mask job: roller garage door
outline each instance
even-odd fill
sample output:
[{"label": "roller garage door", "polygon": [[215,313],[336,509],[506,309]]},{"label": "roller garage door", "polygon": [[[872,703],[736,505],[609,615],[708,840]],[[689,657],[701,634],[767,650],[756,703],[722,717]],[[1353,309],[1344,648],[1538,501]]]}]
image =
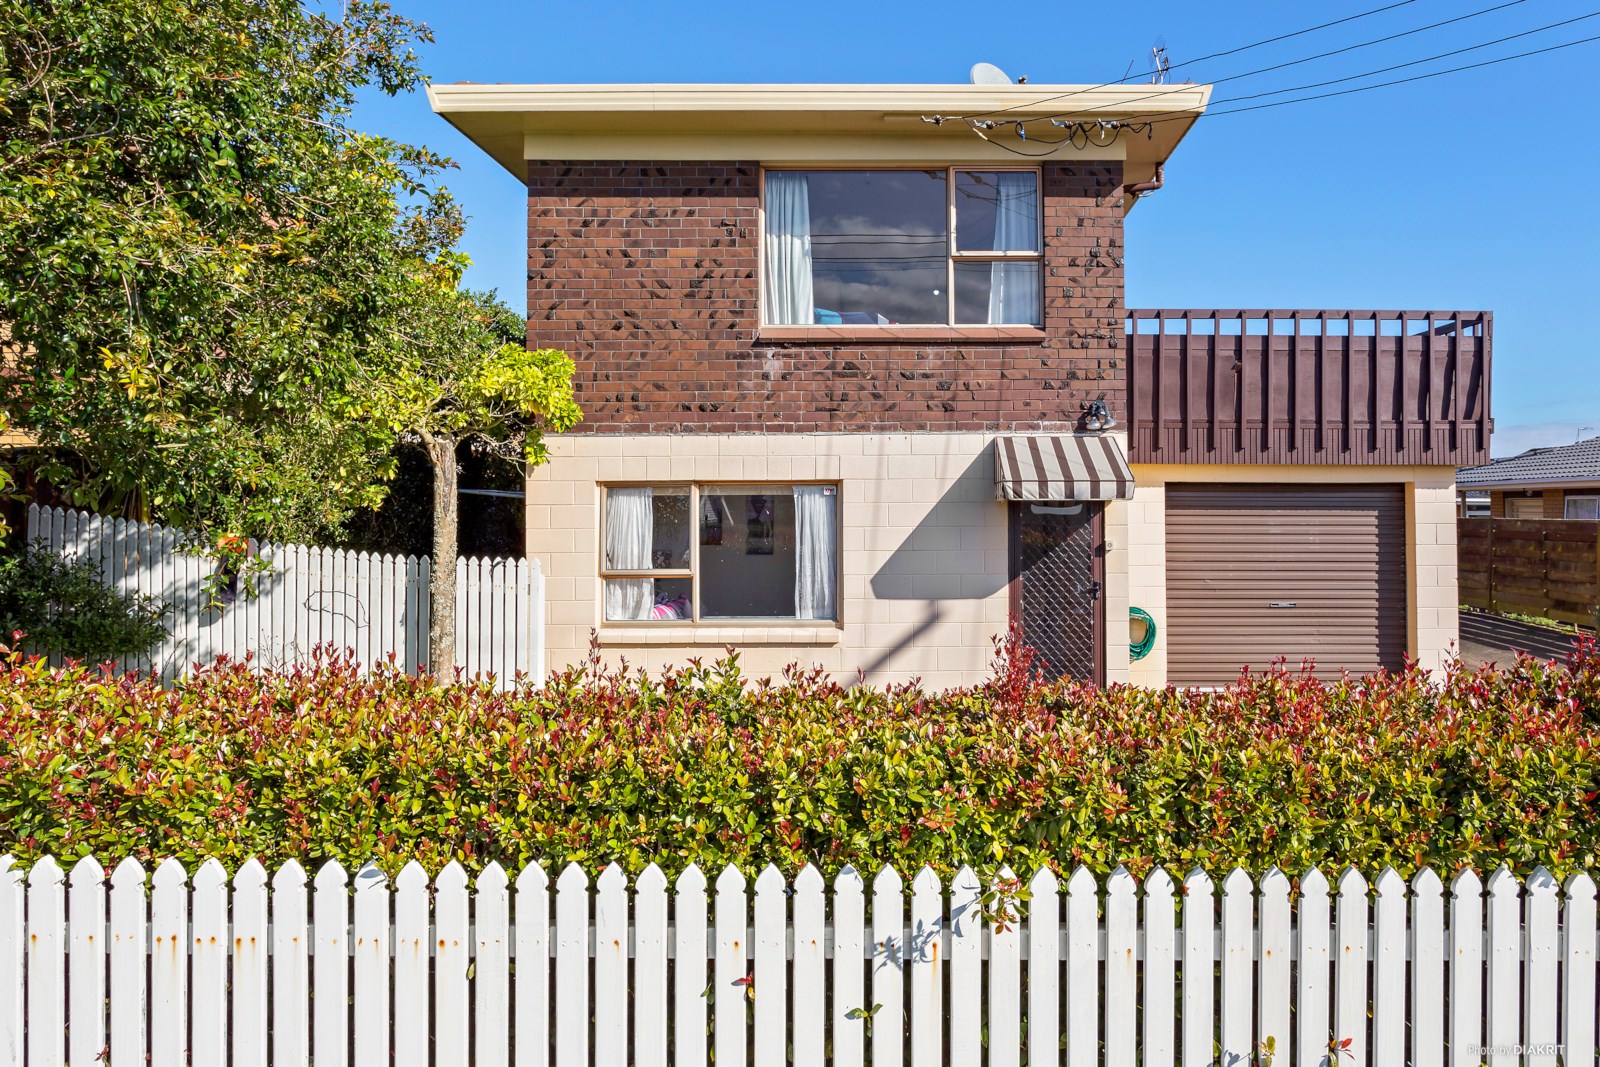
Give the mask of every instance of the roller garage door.
[{"label": "roller garage door", "polygon": [[1304,659],[1313,659],[1319,676],[1401,667],[1406,647],[1405,507],[1402,487],[1342,486],[1311,487],[1171,485],[1166,494],[1168,680],[1177,685],[1216,685],[1234,680],[1243,666],[1262,670],[1281,655],[1296,669]]}]

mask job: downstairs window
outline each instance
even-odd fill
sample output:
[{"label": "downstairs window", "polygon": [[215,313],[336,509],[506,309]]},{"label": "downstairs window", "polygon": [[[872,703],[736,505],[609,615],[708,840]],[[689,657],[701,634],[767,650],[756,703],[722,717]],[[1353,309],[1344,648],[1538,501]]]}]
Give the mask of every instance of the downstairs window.
[{"label": "downstairs window", "polygon": [[613,486],[605,488],[602,527],[603,618],[607,622],[638,622],[756,620],[835,620],[838,606],[838,487],[834,485],[682,485],[678,486]]}]

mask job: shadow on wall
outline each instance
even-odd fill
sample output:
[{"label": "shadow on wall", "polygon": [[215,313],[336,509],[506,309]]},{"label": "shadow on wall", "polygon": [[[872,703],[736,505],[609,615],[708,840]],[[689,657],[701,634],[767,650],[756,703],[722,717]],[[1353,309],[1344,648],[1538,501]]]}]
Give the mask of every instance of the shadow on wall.
[{"label": "shadow on wall", "polygon": [[[878,569],[869,582],[874,598],[881,600],[921,600],[932,604],[944,600],[982,600],[997,594],[1009,584],[1005,566],[989,567],[986,552],[1006,551],[1004,507],[994,499],[994,458],[988,448],[974,458],[938,501]],[[982,545],[972,543],[973,532],[983,528]]]},{"label": "shadow on wall", "polygon": [[942,621],[941,601],[986,600],[1005,589],[1009,577],[1003,562],[994,567],[988,553],[1000,552],[1002,562],[1007,549],[1004,507],[993,499],[993,455],[987,448],[970,462],[936,503],[880,566],[869,582],[874,599],[892,601],[920,601],[924,606],[923,617],[859,669],[866,677],[892,667],[895,659]]}]

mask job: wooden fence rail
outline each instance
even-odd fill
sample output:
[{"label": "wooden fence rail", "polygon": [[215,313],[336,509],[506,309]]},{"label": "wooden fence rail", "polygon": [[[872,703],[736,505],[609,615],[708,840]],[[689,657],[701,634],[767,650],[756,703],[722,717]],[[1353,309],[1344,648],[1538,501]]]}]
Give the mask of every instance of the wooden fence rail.
[{"label": "wooden fence rail", "polygon": [[335,862],[309,873],[292,860],[272,875],[252,860],[230,877],[214,859],[192,872],[170,859],[149,871],[127,858],[110,874],[91,856],[65,870],[49,857],[27,869],[0,857],[0,1067],[266,1064],[370,1067],[701,1066],[944,1065],[1111,1067],[1361,1067],[1595,1064],[1597,886],[1584,872],[1559,883],[1541,867],[1530,874],[1457,872],[1448,885],[1426,868],[1407,881],[1390,868],[1370,883],[1359,873],[1228,873],[1219,885],[1199,870],[1178,881],[1159,869],[1140,882],[1121,868],[1102,881],[1080,867],[1063,885],[1048,869],[1031,876],[1027,898],[1005,891],[1005,869],[989,883],[964,866],[947,884],[926,868],[907,882],[887,867],[870,881],[848,866],[828,885],[810,865],[790,881],[770,866],[753,881],[731,866],[712,885],[694,865],[670,882],[653,863],[632,882],[613,864],[594,879],[574,864],[552,879],[536,864],[514,878],[493,863],[473,880],[454,862],[433,877],[412,862],[392,880],[370,865],[350,876]]},{"label": "wooden fence rail", "polygon": [[[250,551],[267,565],[255,578],[256,596],[240,592],[233,604],[217,605],[206,586],[218,565],[214,559],[187,550],[183,530],[36,505],[28,509],[27,538],[60,555],[94,559],[104,581],[123,592],[150,595],[166,605],[167,639],[149,654],[125,660],[123,668],[155,672],[168,681],[196,663],[209,663],[222,654],[238,660],[249,652],[260,665],[277,668],[306,660],[319,645],[347,651],[364,667],[392,656],[401,669],[412,672],[426,664],[431,616],[430,558],[357,552],[300,545],[250,542]],[[468,675],[492,675],[505,686],[521,671],[537,679],[543,676],[543,578],[537,560],[461,558],[457,562],[457,662]]]},{"label": "wooden fence rail", "polygon": [[1515,519],[1475,517],[1458,519],[1458,580],[1462,602],[1480,610],[1538,616],[1594,628],[1600,611],[1600,523],[1557,519]]}]

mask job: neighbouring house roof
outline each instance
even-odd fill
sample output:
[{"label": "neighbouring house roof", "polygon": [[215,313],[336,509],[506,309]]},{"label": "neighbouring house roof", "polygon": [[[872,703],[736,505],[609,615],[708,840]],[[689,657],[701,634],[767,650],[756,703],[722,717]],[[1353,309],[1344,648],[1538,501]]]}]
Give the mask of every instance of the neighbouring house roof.
[{"label": "neighbouring house roof", "polygon": [[[462,83],[427,87],[432,107],[521,181],[525,179],[527,160],[749,160],[772,162],[1022,163],[1034,159],[1125,161],[1127,182],[1148,181],[1204,110],[1212,88],[1207,85],[742,85],[712,84],[562,85]],[[1088,143],[1044,119],[1150,124],[1124,130],[1105,144]],[[999,122],[984,141],[966,119],[986,117]],[[1028,119],[1028,143],[1017,141],[1014,122]]]},{"label": "neighbouring house roof", "polygon": [[1482,488],[1547,484],[1600,484],[1600,435],[1568,446],[1530,449],[1516,456],[1495,460],[1481,466],[1460,468],[1457,472],[1457,486],[1463,488]]}]

